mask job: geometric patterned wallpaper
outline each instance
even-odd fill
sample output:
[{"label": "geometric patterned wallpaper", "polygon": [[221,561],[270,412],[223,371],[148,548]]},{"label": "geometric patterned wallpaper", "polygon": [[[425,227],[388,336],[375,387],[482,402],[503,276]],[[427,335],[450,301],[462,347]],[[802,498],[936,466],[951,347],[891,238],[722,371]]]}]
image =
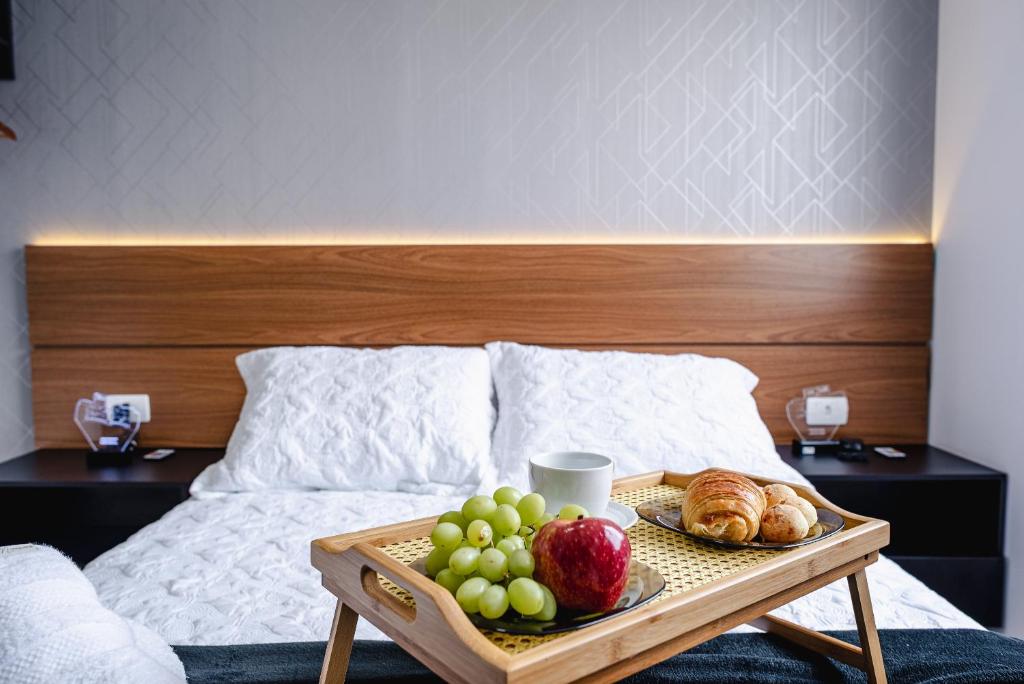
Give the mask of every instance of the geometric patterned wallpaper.
[{"label": "geometric patterned wallpaper", "polygon": [[342,3],[335,0],[13,0],[18,80],[0,83],[0,118],[18,131],[18,143],[0,142],[0,320],[0,460],[31,447],[22,244],[45,239],[135,240],[394,241],[537,239],[701,240],[926,237],[930,234],[937,16],[937,0],[526,0],[380,0]]}]

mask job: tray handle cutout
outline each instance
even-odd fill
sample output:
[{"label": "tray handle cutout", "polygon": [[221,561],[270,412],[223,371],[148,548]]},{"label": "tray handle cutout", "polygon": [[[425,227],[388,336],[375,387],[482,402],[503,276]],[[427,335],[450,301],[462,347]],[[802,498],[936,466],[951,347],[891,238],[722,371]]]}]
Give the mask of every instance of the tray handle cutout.
[{"label": "tray handle cutout", "polygon": [[364,565],[361,570],[361,582],[364,592],[369,596],[379,605],[393,612],[407,622],[412,623],[416,618],[415,597],[413,605],[406,604],[382,586],[380,579],[381,575],[397,586],[412,594],[391,577],[368,566]]}]

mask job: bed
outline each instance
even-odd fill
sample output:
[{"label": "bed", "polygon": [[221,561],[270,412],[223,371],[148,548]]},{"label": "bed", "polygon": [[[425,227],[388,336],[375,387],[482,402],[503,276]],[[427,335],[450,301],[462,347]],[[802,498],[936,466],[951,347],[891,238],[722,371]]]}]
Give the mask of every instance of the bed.
[{"label": "bed", "polygon": [[[322,344],[387,348],[396,345],[481,345],[496,339],[589,350],[624,350],[662,355],[688,352],[739,360],[761,379],[753,391],[768,440],[789,439],[783,404],[803,386],[826,380],[847,389],[855,409],[849,430],[871,441],[912,442],[925,438],[932,253],[929,245],[587,246],[490,246],[394,247],[33,247],[27,253],[34,403],[38,446],[77,446],[64,409],[96,388],[112,392],[147,390],[152,396],[155,420],[143,430],[149,444],[224,447],[248,404],[233,360],[254,347]],[[278,653],[276,664],[316,650],[329,631],[334,603],[307,559],[310,539],[451,510],[464,499],[464,492],[429,486],[377,492],[368,480],[339,491],[302,482],[254,491],[202,491],[85,568],[105,607],[148,626],[189,656],[214,665],[246,645],[264,645],[252,658]],[[980,634],[982,627],[886,558],[868,569],[878,625],[883,630],[949,630],[945,635]],[[780,617],[820,630],[855,630],[846,584],[828,587],[778,610]],[[790,482],[804,479],[774,456],[755,465],[758,474]],[[398,657],[369,643],[385,636],[362,620],[356,634],[370,658]],[[665,466],[638,459],[621,475]],[[103,325],[97,313],[116,309],[118,326]],[[236,649],[211,658],[205,647]]]},{"label": "bed", "polygon": [[[319,575],[308,563],[308,539],[436,514],[461,505],[461,497],[438,497],[396,493],[284,492],[270,494],[235,494],[215,499],[187,501],[119,546],[91,562],[84,570],[107,607],[153,628],[172,644],[203,645],[322,641],[329,632],[334,609],[334,598],[319,586]],[[982,628],[978,624],[892,562],[884,558],[867,570],[879,628]],[[825,630],[856,630],[846,582],[840,582],[786,606],[776,614],[805,626]],[[359,621],[357,639],[380,639],[384,636],[366,621]]]}]

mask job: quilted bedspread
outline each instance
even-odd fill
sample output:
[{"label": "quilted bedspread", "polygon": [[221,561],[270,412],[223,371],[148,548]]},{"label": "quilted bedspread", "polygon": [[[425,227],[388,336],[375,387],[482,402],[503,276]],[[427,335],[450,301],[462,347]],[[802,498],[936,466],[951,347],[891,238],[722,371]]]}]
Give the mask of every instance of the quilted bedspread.
[{"label": "quilted bedspread", "polygon": [[[84,572],[93,583],[104,606],[153,629],[173,645],[216,645],[324,640],[328,634],[335,602],[309,563],[309,542],[315,538],[443,512],[461,505],[461,498],[390,492],[283,492],[237,493],[205,500],[190,499],[87,566]],[[893,562],[883,558],[868,571],[876,617],[880,628],[982,628]],[[843,580],[781,608],[776,614],[814,629],[855,629],[847,586]],[[359,620],[357,639],[386,638],[365,620]]]}]

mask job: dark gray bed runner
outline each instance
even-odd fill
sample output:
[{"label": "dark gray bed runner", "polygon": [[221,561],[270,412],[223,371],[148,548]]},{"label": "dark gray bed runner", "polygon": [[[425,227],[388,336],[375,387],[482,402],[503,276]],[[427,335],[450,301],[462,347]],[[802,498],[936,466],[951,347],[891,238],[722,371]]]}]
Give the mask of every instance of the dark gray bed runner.
[{"label": "dark gray bed runner", "polygon": [[[721,682],[864,682],[863,672],[816,655],[774,637],[761,634],[725,634],[625,680],[637,683],[679,682],[689,684],[717,684]],[[978,630],[879,630],[890,682],[962,683],[1024,683],[1024,641]],[[298,643],[224,646],[181,646],[173,647],[184,663],[189,680],[192,684],[317,682],[325,642],[302,642]],[[392,642],[355,641],[347,682],[437,682],[437,678]],[[856,632],[827,632],[837,637],[856,643]]]}]

